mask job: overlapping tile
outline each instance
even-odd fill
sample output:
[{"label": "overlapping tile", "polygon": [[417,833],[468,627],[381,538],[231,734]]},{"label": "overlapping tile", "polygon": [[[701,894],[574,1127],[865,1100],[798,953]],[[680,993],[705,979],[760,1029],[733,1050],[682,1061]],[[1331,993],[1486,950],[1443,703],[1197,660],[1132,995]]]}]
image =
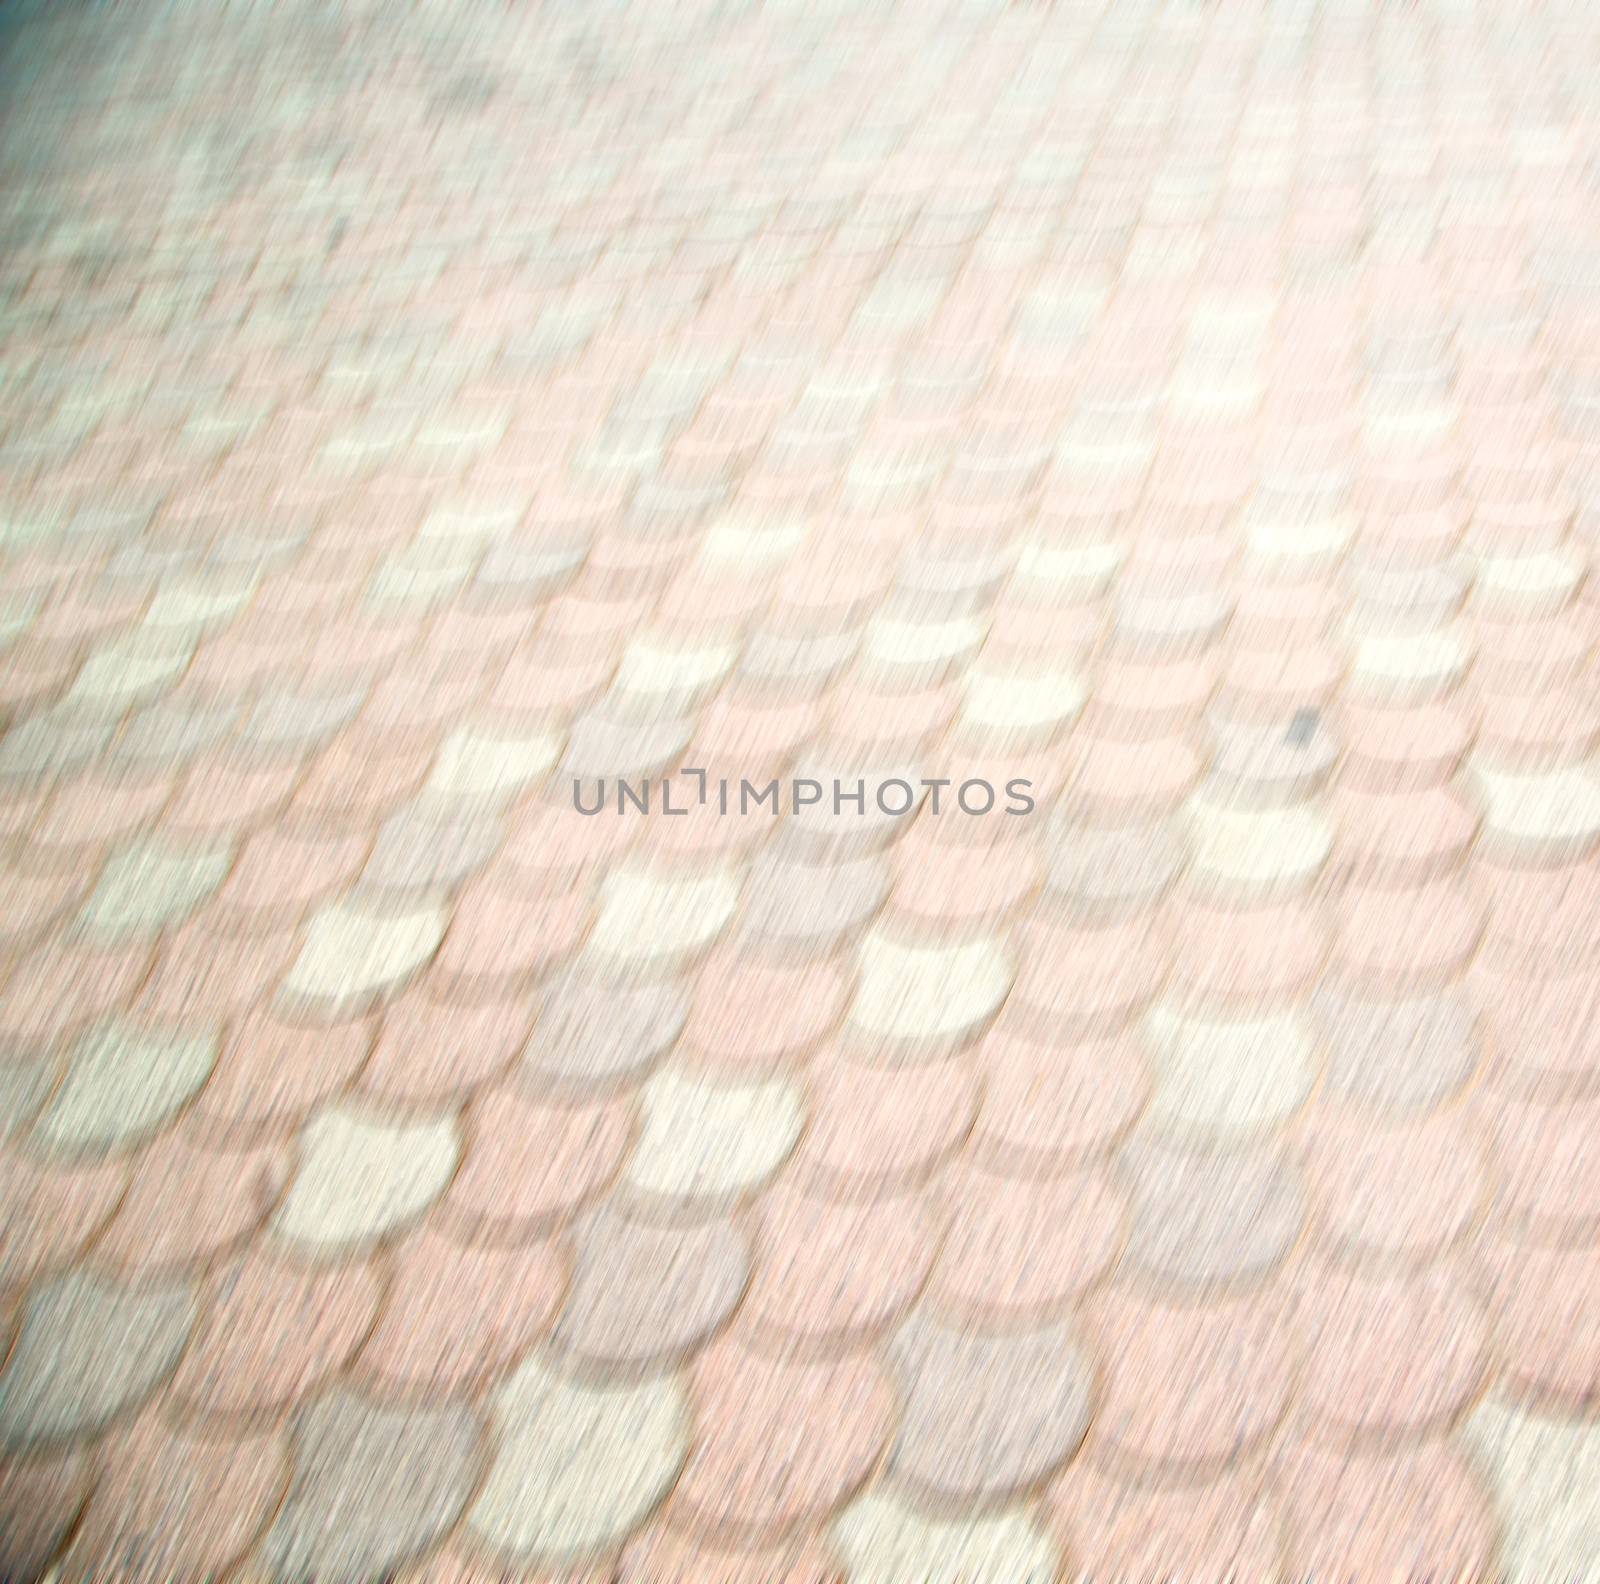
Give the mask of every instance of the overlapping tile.
[{"label": "overlapping tile", "polygon": [[17,7],[5,40],[10,247],[0,274],[0,887],[0,1575],[240,1579],[1019,1584],[1068,1577],[1581,1576],[1591,1570],[1600,1182],[1593,1169],[1597,617],[1590,19],[1580,10],[1073,9],[960,0],[948,6],[439,9]]}]

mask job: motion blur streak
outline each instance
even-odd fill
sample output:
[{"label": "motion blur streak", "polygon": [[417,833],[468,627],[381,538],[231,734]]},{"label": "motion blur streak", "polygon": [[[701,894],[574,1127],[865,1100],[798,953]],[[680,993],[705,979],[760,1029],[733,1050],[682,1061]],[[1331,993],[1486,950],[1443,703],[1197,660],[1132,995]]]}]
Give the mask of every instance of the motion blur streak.
[{"label": "motion blur streak", "polygon": [[1600,1579],[1600,594],[1600,14],[1593,5],[961,0],[550,0],[546,3],[0,3],[0,1579],[6,1584],[1116,1584]]}]

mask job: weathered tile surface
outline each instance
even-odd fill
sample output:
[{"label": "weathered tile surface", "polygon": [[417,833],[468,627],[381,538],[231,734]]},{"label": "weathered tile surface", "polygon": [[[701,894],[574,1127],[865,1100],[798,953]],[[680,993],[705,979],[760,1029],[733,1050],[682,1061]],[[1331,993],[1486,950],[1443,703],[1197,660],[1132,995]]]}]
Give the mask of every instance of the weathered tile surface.
[{"label": "weathered tile surface", "polygon": [[438,1584],[1054,1584],[1064,1579],[1600,1577],[1600,1098],[1600,603],[1591,574],[1600,517],[1600,24],[1584,5],[798,4],[31,4],[3,8],[0,426],[0,1577]]}]

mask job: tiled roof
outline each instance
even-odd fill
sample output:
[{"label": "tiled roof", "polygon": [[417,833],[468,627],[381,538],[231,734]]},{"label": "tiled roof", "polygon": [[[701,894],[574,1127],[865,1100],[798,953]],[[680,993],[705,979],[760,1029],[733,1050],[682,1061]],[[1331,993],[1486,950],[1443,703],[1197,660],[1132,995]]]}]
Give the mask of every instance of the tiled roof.
[{"label": "tiled roof", "polygon": [[0,36],[0,1359],[0,1578],[84,1584],[888,1584],[1600,1577],[1600,717],[1593,552],[1600,459],[1600,22],[1585,5],[896,3],[160,4],[34,6]]}]

